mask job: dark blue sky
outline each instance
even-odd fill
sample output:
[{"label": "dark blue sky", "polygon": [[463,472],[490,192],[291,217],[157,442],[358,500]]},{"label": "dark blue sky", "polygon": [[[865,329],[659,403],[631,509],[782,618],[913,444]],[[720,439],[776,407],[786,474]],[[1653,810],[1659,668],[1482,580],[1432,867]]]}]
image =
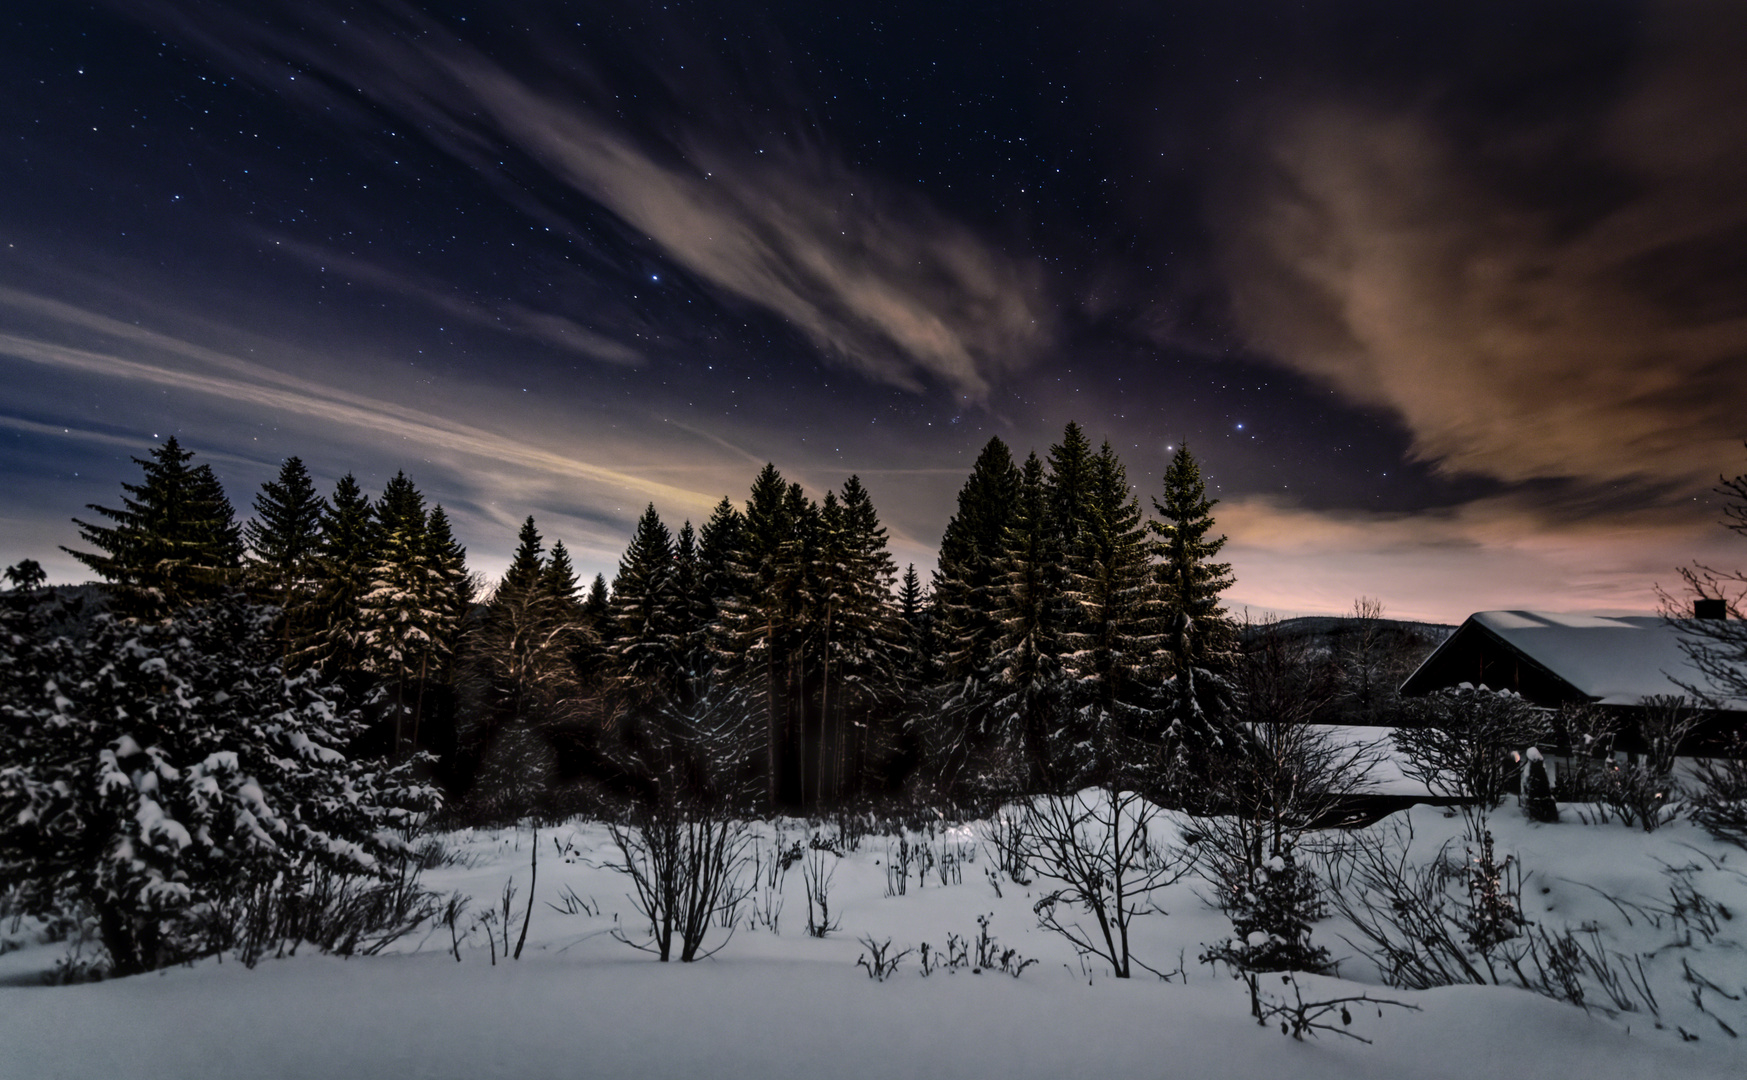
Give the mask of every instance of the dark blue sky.
[{"label": "dark blue sky", "polygon": [[1069,418],[1120,450],[1144,503],[1173,447],[1187,438],[1217,487],[1242,602],[1286,611],[1341,610],[1363,592],[1397,615],[1455,619],[1478,607],[1641,608],[1688,558],[1732,559],[1707,491],[1719,472],[1741,472],[1747,424],[1747,24],[1731,5],[1584,3],[1075,4],[203,4],[9,4],[0,27],[0,458],[0,564],[29,556],[73,580],[71,517],[138,476],[130,460],[172,433],[214,465],[241,511],[285,455],[301,455],[325,486],[349,470],[374,491],[399,468],[450,510],[478,568],[497,573],[529,512],[590,571],[609,573],[646,501],[676,524],[745,489],[766,459],[817,495],[859,473],[891,528],[899,560],[927,566],[968,466],[990,434],[1043,453]]}]

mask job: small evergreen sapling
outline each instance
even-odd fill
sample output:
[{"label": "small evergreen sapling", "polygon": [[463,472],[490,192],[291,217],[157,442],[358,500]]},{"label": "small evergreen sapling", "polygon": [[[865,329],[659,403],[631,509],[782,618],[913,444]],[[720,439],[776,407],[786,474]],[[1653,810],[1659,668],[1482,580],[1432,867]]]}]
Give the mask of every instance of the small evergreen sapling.
[{"label": "small evergreen sapling", "polygon": [[1206,949],[1201,958],[1203,963],[1224,962],[1250,989],[1252,1015],[1262,1016],[1257,973],[1290,971],[1323,972],[1333,966],[1328,948],[1310,943],[1312,923],[1325,913],[1320,888],[1312,870],[1298,864],[1292,852],[1286,851],[1253,868],[1245,887],[1230,890],[1223,898],[1235,935]]}]

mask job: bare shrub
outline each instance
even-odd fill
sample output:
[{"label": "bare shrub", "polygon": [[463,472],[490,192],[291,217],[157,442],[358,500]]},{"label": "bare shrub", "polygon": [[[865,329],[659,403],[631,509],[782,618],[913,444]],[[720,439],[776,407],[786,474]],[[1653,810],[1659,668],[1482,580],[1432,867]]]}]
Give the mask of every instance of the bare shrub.
[{"label": "bare shrub", "polygon": [[824,838],[815,833],[801,861],[808,910],[807,931],[810,936],[822,938],[840,928],[840,922],[831,919],[829,909],[829,893],[836,866],[836,861],[842,858],[842,852],[833,838]]},{"label": "bare shrub", "polygon": [[1412,860],[1413,829],[1410,818],[1385,829],[1368,830],[1356,838],[1344,884],[1329,895],[1333,907],[1353,925],[1363,942],[1348,941],[1375,963],[1387,984],[1412,989],[1461,984],[1497,984],[1509,973],[1510,959],[1499,951],[1520,933],[1520,866],[1512,859],[1501,865],[1492,852],[1489,833],[1482,830],[1477,854],[1473,840],[1458,858],[1447,841],[1428,862],[1417,866]]},{"label": "bare shrub", "polygon": [[1556,930],[1531,924],[1523,917],[1520,899],[1524,874],[1514,857],[1496,858],[1488,831],[1466,838],[1463,858],[1457,861],[1447,841],[1424,866],[1411,862],[1412,829],[1410,821],[1387,830],[1372,830],[1358,841],[1344,885],[1330,895],[1335,909],[1353,925],[1361,940],[1346,940],[1374,963],[1386,984],[1413,989],[1465,984],[1518,986],[1589,1010],[1657,1012],[1657,1003],[1646,978],[1641,956],[1609,950],[1594,927]]},{"label": "bare shrub", "polygon": [[858,958],[857,965],[865,969],[871,979],[883,982],[894,973],[900,961],[912,952],[909,948],[893,954],[889,953],[892,943],[889,937],[883,942],[876,942],[870,935],[857,939],[866,951]]},{"label": "bare shrub", "polygon": [[677,937],[679,961],[690,962],[713,955],[727,940],[710,949],[703,948],[714,915],[737,906],[752,889],[743,872],[752,833],[744,823],[731,818],[721,806],[700,800],[669,800],[636,809],[625,822],[608,823],[609,835],[620,856],[605,866],[627,876],[632,884],[631,902],[648,923],[648,938],[638,942],[619,929],[614,936],[638,949],[655,953],[663,963],[671,959]]},{"label": "bare shrub", "polygon": [[[1588,754],[1572,756],[1581,772],[1579,785],[1581,800],[1590,804],[1585,819],[1600,824],[1616,819],[1627,826],[1638,826],[1649,832],[1674,819],[1680,812],[1681,787],[1675,776],[1677,753],[1707,716],[1683,696],[1655,696],[1643,698],[1639,709],[1603,722],[1584,715],[1560,717],[1574,728],[1587,727]],[[1623,734],[1636,751],[1621,761],[1616,741]]]},{"label": "bare shrub", "polygon": [[[1328,1032],[1369,1045],[1371,1041],[1352,1030],[1352,1007],[1359,1005],[1376,1007],[1379,1018],[1384,1005],[1419,1012],[1418,1006],[1389,999],[1360,994],[1306,1001],[1299,980],[1291,974],[1282,976],[1282,983],[1291,988],[1293,999],[1289,1002],[1283,997],[1262,994],[1254,1013],[1260,1026],[1278,1021],[1282,1033],[1302,1042],[1306,1036],[1317,1037],[1319,1032]],[[1340,1024],[1336,1026],[1333,1020],[1338,1016]]]},{"label": "bare shrub", "polygon": [[1030,885],[1032,881],[1026,863],[1023,826],[1024,810],[1011,807],[1003,807],[990,815],[981,832],[982,842],[996,875],[1005,875],[1008,880],[1022,887]]},{"label": "bare shrub", "polygon": [[1154,891],[1180,881],[1194,869],[1195,856],[1185,848],[1168,845],[1154,831],[1163,821],[1157,806],[1133,792],[1090,787],[1076,794],[1035,796],[1026,806],[1020,844],[1028,871],[1036,876],[1044,893],[1033,907],[1041,926],[1065,937],[1079,951],[1107,962],[1117,978],[1130,978],[1133,965],[1163,975],[1131,955],[1128,928],[1135,917],[1160,910],[1151,898]]},{"label": "bare shrub", "polygon": [[1692,796],[1693,817],[1716,838],[1747,849],[1747,735],[1736,732],[1723,750],[1722,755],[1701,760],[1695,772],[1696,788]]}]

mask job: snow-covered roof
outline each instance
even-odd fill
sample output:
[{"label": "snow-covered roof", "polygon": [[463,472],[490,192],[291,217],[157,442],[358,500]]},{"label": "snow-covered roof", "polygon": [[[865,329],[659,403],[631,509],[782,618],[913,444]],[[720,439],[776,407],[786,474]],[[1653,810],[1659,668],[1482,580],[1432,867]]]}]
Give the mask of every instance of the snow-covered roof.
[{"label": "snow-covered roof", "polygon": [[1656,616],[1609,617],[1525,611],[1485,611],[1470,616],[1468,623],[1479,625],[1596,702],[1612,705],[1634,705],[1653,695],[1689,695],[1684,686],[1707,688],[1707,681],[1681,647],[1683,621],[1672,622]]}]

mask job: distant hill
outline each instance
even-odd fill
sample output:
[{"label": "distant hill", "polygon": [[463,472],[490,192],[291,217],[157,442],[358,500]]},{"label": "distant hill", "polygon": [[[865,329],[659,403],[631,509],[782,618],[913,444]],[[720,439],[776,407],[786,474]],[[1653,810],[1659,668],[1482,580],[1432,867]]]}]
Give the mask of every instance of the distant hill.
[{"label": "distant hill", "polygon": [[1247,624],[1243,629],[1245,648],[1255,648],[1271,635],[1288,665],[1296,668],[1305,696],[1320,702],[1311,714],[1315,722],[1366,725],[1392,725],[1398,716],[1397,691],[1402,682],[1458,628],[1452,625],[1412,621],[1331,616],[1313,616]]}]

